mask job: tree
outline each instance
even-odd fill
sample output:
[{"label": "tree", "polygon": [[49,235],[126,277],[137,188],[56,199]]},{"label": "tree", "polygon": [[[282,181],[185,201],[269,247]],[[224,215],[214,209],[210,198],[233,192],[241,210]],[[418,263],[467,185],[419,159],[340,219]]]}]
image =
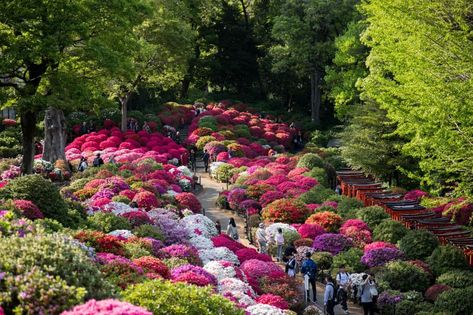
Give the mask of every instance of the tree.
[{"label": "tree", "polygon": [[182,80],[187,64],[195,35],[190,25],[181,19],[182,16],[188,16],[187,7],[178,2],[171,0],[154,0],[152,14],[140,25],[134,28],[133,33],[140,47],[129,54],[129,62],[132,66],[132,70],[112,79],[112,97],[118,97],[121,107],[121,127],[123,131],[127,131],[127,108],[129,100],[139,87],[158,86],[165,89]]},{"label": "tree", "polygon": [[23,159],[22,168],[24,173],[32,173],[34,133],[39,113],[49,105],[60,108],[93,105],[97,106],[105,102],[99,87],[106,82],[104,78],[128,71],[130,67],[125,56],[135,49],[131,29],[140,23],[147,12],[146,6],[138,1],[127,0],[107,1],[91,0],[85,1],[73,0],[64,2],[59,0],[48,1],[16,0],[0,1],[0,78],[0,91],[7,100],[2,106],[14,106],[20,116],[23,141]]},{"label": "tree", "polygon": [[358,85],[363,78],[367,76],[368,72],[365,63],[369,52],[367,47],[361,43],[360,35],[366,28],[366,23],[361,21],[358,15],[347,27],[347,31],[335,39],[335,45],[336,51],[333,61],[333,65],[329,67],[325,77],[326,87],[329,89],[328,96],[334,103],[336,116],[341,120],[345,120],[351,117],[355,111],[354,107],[360,104],[360,93]]},{"label": "tree", "polygon": [[273,69],[274,73],[295,73],[300,80],[310,80],[310,103],[312,121],[320,123],[321,93],[320,87],[325,71],[325,67],[330,65],[334,52],[334,40],[345,28],[348,22],[353,19],[355,0],[339,0],[335,1],[323,0],[310,0],[306,1],[290,0],[284,0],[279,15],[274,18],[272,34],[277,43],[270,50],[274,60]]},{"label": "tree", "polygon": [[473,102],[472,96],[473,58],[472,21],[473,7],[471,1],[465,0],[444,1],[440,0],[373,0],[360,5],[369,24],[362,42],[370,48],[370,54],[367,60],[369,74],[362,82],[362,99],[375,101],[382,108],[387,111],[387,116],[396,123],[396,133],[409,140],[402,148],[403,153],[419,159],[422,171],[421,178],[424,185],[440,189],[439,184],[453,185],[459,193],[473,195],[473,159],[471,152],[473,145]]}]

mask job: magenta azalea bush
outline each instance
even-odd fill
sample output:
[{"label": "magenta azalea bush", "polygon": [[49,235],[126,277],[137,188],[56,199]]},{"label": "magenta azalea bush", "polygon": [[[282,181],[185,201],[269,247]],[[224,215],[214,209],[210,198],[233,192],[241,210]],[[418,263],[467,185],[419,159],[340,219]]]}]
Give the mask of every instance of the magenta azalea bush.
[{"label": "magenta azalea bush", "polygon": [[152,313],[141,307],[135,306],[129,303],[120,301],[113,299],[109,299],[98,301],[92,299],[84,304],[76,306],[72,310],[63,312],[62,311],[61,315],[153,315]]},{"label": "magenta azalea bush", "polygon": [[326,233],[325,229],[321,226],[318,224],[310,224],[304,223],[299,226],[297,230],[303,239],[304,238],[314,239],[318,236]]},{"label": "magenta azalea bush", "polygon": [[372,249],[365,252],[361,259],[361,263],[371,268],[373,267],[382,266],[391,261],[397,260],[403,258],[403,253],[399,250],[395,248],[386,247],[382,248]]},{"label": "magenta azalea bush", "polygon": [[353,246],[353,244],[351,240],[343,235],[339,234],[329,233],[324,234],[320,235],[315,238],[312,246],[316,251],[329,252],[334,255],[336,255],[341,252],[346,250]]},{"label": "magenta azalea bush", "polygon": [[176,282],[184,282],[195,285],[200,286],[208,286],[206,285],[217,286],[217,280],[215,276],[211,274],[201,267],[192,265],[190,264],[186,264],[173,269],[171,272],[171,279]]}]

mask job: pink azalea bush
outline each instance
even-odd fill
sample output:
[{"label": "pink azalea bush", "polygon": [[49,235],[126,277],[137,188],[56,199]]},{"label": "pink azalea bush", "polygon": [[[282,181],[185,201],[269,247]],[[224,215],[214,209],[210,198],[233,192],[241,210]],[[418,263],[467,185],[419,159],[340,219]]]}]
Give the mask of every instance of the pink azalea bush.
[{"label": "pink azalea bush", "polygon": [[194,194],[185,192],[184,192],[177,194],[175,198],[177,202],[180,209],[188,209],[195,213],[200,213],[202,208],[202,207],[199,201]]},{"label": "pink azalea bush", "polygon": [[323,227],[318,224],[309,224],[303,223],[305,224],[301,224],[297,230],[303,239],[304,238],[315,239],[316,237],[325,233],[327,233],[326,232]]},{"label": "pink azalea bush", "polygon": [[266,304],[274,306],[280,309],[288,309],[289,305],[285,299],[280,296],[272,294],[264,294],[262,295],[256,299],[257,303]]},{"label": "pink azalea bush", "polygon": [[91,299],[84,304],[76,306],[71,310],[62,312],[61,315],[152,315],[152,313],[141,307],[135,306],[129,303],[120,301],[113,299],[108,299],[97,301],[95,299]]},{"label": "pink azalea bush", "polygon": [[265,254],[261,254],[256,251],[255,249],[251,248],[244,248],[237,250],[235,253],[237,256],[241,264],[248,260],[253,259],[260,260],[265,262],[269,262],[273,260],[272,259],[271,256]]},{"label": "pink azalea bush", "polygon": [[13,201],[13,203],[16,209],[20,211],[22,215],[31,220],[40,219],[44,218],[43,214],[37,206],[32,202],[28,200],[17,199]]}]

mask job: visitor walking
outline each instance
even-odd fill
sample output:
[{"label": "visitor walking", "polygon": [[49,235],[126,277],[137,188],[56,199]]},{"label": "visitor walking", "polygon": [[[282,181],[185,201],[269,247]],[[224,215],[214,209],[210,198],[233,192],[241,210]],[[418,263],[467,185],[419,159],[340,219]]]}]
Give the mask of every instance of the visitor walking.
[{"label": "visitor walking", "polygon": [[336,283],[337,283],[339,287],[338,292],[335,292],[338,297],[340,298],[339,301],[345,314],[349,314],[347,301],[348,297],[348,291],[351,284],[350,279],[350,274],[345,270],[345,266],[341,265],[338,272],[336,276]]},{"label": "visitor walking", "polygon": [[363,282],[360,287],[359,292],[360,301],[364,311],[364,315],[374,315],[373,300],[370,288],[370,279],[371,279],[369,275],[366,274],[362,276],[362,278]]},{"label": "visitor walking", "polygon": [[208,169],[210,156],[207,150],[204,150],[204,153],[202,158],[204,163],[205,172],[208,172]]},{"label": "visitor walking", "polygon": [[306,256],[302,264],[301,268],[301,272],[304,276],[305,277],[307,276],[310,287],[311,286],[313,294],[313,302],[317,302],[316,293],[316,285],[317,269],[317,265],[311,258],[312,254],[311,252],[307,252],[305,256]]},{"label": "visitor walking", "polygon": [[297,251],[294,245],[294,243],[292,240],[291,243],[285,248],[284,252],[283,261],[286,262],[290,259],[289,258],[297,253]]},{"label": "visitor walking", "polygon": [[376,280],[374,275],[371,275],[370,278],[369,283],[370,287],[370,291],[372,298],[372,306],[373,312],[376,312],[378,308],[377,307],[377,302],[379,293],[378,292]]},{"label": "visitor walking", "polygon": [[278,228],[277,232],[274,238],[277,248],[277,256],[276,258],[278,262],[282,261],[283,249],[284,241],[284,237],[283,232],[281,228]]},{"label": "visitor walking", "polygon": [[196,170],[196,150],[193,148],[190,149],[190,155],[189,153],[190,157],[191,169],[194,173]]},{"label": "visitor walking", "polygon": [[229,221],[227,228],[227,235],[228,235],[233,239],[237,241],[239,240],[238,230],[235,222],[234,218],[230,218]]},{"label": "visitor walking", "polygon": [[296,273],[296,259],[294,255],[291,255],[286,258],[288,259],[285,266],[285,270],[286,274],[288,274],[289,277],[295,277]]},{"label": "visitor walking", "polygon": [[264,223],[260,223],[258,228],[256,232],[256,241],[257,239],[259,253],[266,253],[267,249],[267,237],[265,229]]},{"label": "visitor walking", "polygon": [[330,315],[334,315],[334,310],[336,293],[335,286],[333,282],[333,280],[331,276],[327,276],[325,279],[326,284],[325,288],[324,297],[324,304],[325,314]]},{"label": "visitor walking", "polygon": [[113,154],[111,157],[110,155],[109,162],[111,164],[116,164],[115,156]]},{"label": "visitor walking", "polygon": [[103,165],[104,163],[103,159],[101,158],[101,154],[99,153],[98,152],[93,162],[93,166],[95,167],[99,167]]},{"label": "visitor walking", "polygon": [[220,220],[216,220],[215,225],[216,228],[218,232],[218,234],[221,234],[221,225]]},{"label": "visitor walking", "polygon": [[78,167],[78,171],[82,172],[85,171],[88,167],[87,159],[85,157],[81,157],[80,162]]}]

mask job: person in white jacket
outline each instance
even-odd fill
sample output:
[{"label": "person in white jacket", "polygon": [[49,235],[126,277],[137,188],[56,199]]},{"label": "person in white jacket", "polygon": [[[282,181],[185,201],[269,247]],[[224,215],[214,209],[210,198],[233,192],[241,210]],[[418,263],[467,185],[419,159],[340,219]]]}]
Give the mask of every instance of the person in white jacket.
[{"label": "person in white jacket", "polygon": [[274,240],[277,246],[277,256],[276,258],[279,263],[282,260],[284,240],[283,232],[281,228],[278,228],[276,235],[274,236]]}]

